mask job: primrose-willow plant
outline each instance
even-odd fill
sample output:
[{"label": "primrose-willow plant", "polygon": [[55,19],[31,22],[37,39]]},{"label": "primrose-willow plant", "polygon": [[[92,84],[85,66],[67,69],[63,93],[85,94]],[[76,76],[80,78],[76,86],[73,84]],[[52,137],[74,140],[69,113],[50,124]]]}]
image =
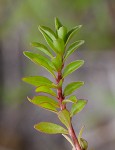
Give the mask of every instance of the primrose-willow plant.
[{"label": "primrose-willow plant", "polygon": [[[83,126],[77,136],[73,128],[72,123],[72,117],[80,112],[84,107],[87,103],[87,101],[83,99],[79,99],[74,95],[72,95],[73,92],[79,88],[85,83],[81,81],[72,82],[67,85],[63,90],[63,85],[64,79],[70,74],[79,68],[84,64],[84,60],[76,60],[65,66],[66,65],[64,65],[68,57],[80,46],[85,42],[82,40],[76,41],[68,46],[67,46],[71,38],[72,38],[76,31],[78,31],[81,27],[81,25],[77,26],[72,29],[68,31],[66,27],[62,25],[60,21],[56,17],[55,22],[55,32],[51,29],[49,27],[43,26],[39,26],[39,30],[42,34],[49,47],[48,48],[44,45],[40,43],[34,41],[31,45],[35,47],[45,55],[37,54],[32,52],[26,51],[25,50],[24,55],[30,59],[34,63],[43,67],[49,72],[51,73],[54,79],[54,82],[43,76],[32,76],[23,78],[23,82],[24,81],[36,87],[36,92],[39,93],[46,93],[46,94],[51,96],[51,97],[44,95],[39,95],[32,98],[32,99],[28,98],[29,101],[34,104],[38,106],[48,110],[51,111],[56,114],[59,119],[65,127],[60,126],[60,125],[49,122],[41,122],[37,124],[34,126],[38,131],[43,132],[49,134],[61,134],[70,142],[72,146],[72,150],[87,150],[88,145],[86,140],[82,138]],[[68,109],[67,106],[68,103],[71,103],[71,109]]]}]

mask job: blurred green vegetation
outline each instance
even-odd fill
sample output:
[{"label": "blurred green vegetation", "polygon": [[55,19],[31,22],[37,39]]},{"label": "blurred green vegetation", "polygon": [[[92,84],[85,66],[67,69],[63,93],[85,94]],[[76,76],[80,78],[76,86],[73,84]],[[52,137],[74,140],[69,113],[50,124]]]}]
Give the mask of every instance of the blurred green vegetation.
[{"label": "blurred green vegetation", "polygon": [[[71,0],[60,0],[56,1],[52,0],[20,0],[1,0],[0,3],[0,23],[0,35],[3,36],[7,35],[9,32],[13,32],[13,29],[21,25],[26,27],[27,32],[25,35],[26,42],[36,40],[41,39],[41,37],[38,37],[36,33],[37,31],[37,26],[40,24],[45,24],[51,26],[52,26],[52,21],[56,15],[57,16],[69,27],[78,24],[83,24],[83,28],[82,30],[78,35],[81,39],[85,39],[86,43],[83,48],[87,48],[89,50],[109,50],[114,48],[115,34],[115,27],[114,29],[115,23],[114,19],[115,15],[115,1],[113,0],[86,0],[88,1],[82,0],[78,0],[80,1],[75,0],[69,1]],[[28,41],[27,40],[28,37]]]}]

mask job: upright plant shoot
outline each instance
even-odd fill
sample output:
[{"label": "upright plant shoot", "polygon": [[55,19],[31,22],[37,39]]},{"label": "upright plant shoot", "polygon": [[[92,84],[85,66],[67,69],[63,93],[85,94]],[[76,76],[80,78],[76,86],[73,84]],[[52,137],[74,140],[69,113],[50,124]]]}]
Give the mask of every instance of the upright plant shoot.
[{"label": "upright plant shoot", "polygon": [[[67,85],[66,85],[65,89],[62,88],[63,86],[64,79],[69,75],[79,68],[84,64],[84,60],[75,60],[73,61],[69,64],[65,66],[65,63],[68,57],[80,46],[85,42],[82,40],[76,41],[68,46],[67,46],[73,36],[81,27],[81,25],[77,26],[72,29],[68,31],[66,27],[62,25],[58,18],[55,18],[55,32],[51,29],[49,27],[43,26],[39,26],[39,30],[42,34],[48,46],[48,47],[41,43],[35,42],[32,43],[32,46],[36,47],[38,49],[38,53],[40,51],[44,54],[42,55],[40,54],[27,51],[24,52],[24,55],[29,58],[32,62],[45,68],[52,75],[55,80],[55,82],[53,82],[46,77],[42,76],[34,76],[24,77],[23,80],[24,81],[36,87],[36,92],[39,93],[47,93],[44,95],[39,95],[32,98],[32,99],[28,97],[28,100],[32,103],[47,110],[51,111],[57,115],[59,119],[65,127],[60,126],[60,125],[49,122],[41,122],[37,124],[34,126],[36,130],[49,134],[61,134],[70,142],[72,146],[72,150],[87,150],[88,145],[86,140],[82,138],[82,135],[83,129],[82,127],[77,137],[72,124],[72,117],[77,114],[84,108],[87,103],[87,101],[83,99],[79,99],[74,95],[72,95],[74,91],[80,88],[85,83],[82,81],[78,81],[72,82]],[[68,103],[71,103],[71,109],[68,109],[67,106]]]}]

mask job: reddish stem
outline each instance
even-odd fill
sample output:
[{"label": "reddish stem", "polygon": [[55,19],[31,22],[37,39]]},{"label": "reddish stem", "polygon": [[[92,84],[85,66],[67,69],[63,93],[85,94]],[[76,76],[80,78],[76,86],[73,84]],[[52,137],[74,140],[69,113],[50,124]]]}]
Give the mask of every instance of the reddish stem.
[{"label": "reddish stem", "polygon": [[69,134],[72,139],[76,150],[82,150],[79,143],[74,130],[72,124],[72,122],[69,130]]},{"label": "reddish stem", "polygon": [[[69,134],[71,138],[73,141],[75,148],[75,150],[82,150],[79,143],[74,130],[72,124],[72,122],[69,129]],[[60,109],[62,110],[66,109],[66,105],[61,102],[66,98],[63,96],[62,90],[62,86],[60,86],[57,90],[57,97],[60,105]],[[58,84],[62,78],[62,74],[61,71],[59,71],[57,77],[57,81],[56,79],[57,83]]]},{"label": "reddish stem", "polygon": [[[62,86],[58,88],[57,91],[57,96],[60,106],[61,111],[62,110],[66,108],[65,106],[66,105],[61,102],[65,99],[64,98],[62,91]],[[57,85],[59,83],[62,78],[62,74],[60,70],[58,73],[57,80]]]}]

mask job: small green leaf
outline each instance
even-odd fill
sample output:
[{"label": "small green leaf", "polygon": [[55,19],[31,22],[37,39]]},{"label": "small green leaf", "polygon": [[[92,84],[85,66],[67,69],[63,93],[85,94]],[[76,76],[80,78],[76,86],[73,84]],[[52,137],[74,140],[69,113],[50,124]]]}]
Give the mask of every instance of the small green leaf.
[{"label": "small green leaf", "polygon": [[85,83],[81,81],[78,82],[73,82],[67,85],[64,90],[64,96],[67,96],[71,94]]},{"label": "small green leaf", "polygon": [[53,41],[53,44],[58,54],[63,55],[64,51],[64,41],[61,39],[57,39]]},{"label": "small green leaf", "polygon": [[82,27],[82,25],[78,25],[80,26],[77,26],[72,29],[67,33],[66,40],[65,39],[66,44],[67,46],[67,44],[72,37],[75,33],[77,31]]},{"label": "small green leaf", "polygon": [[58,102],[57,102],[51,98],[50,98],[46,96],[36,96],[32,99],[28,98],[29,101],[34,104],[45,109],[47,109],[54,112],[57,112],[57,109],[55,108],[59,108],[59,106]]},{"label": "small green leaf", "polygon": [[53,87],[53,82],[48,79],[48,78],[41,76],[29,76],[31,77],[26,77],[22,78],[23,81],[35,86],[39,87],[40,86],[45,86],[52,87],[53,89],[54,85]]},{"label": "small green leaf", "polygon": [[65,78],[65,77],[73,72],[79,68],[84,64],[84,61],[82,60],[79,60],[72,62],[66,66],[63,72],[63,78]]},{"label": "small green leaf", "polygon": [[65,99],[61,102],[64,103],[69,103],[67,102],[71,103],[69,102],[73,103],[76,103],[77,101],[76,97],[74,96],[70,97],[67,99]]},{"label": "small green leaf", "polygon": [[62,27],[62,25],[58,18],[55,18],[55,27],[57,31],[60,27]]},{"label": "small green leaf", "polygon": [[84,132],[84,127],[83,125],[79,132],[78,137],[78,141],[80,142],[81,137],[82,139],[83,130]]},{"label": "small green leaf", "polygon": [[82,137],[80,140],[80,144],[83,150],[87,150],[88,146],[88,142],[84,139]]},{"label": "small green leaf", "polygon": [[68,134],[68,131],[59,125],[53,123],[47,122],[42,122],[40,123],[35,125],[34,128],[39,131],[44,133],[51,134],[57,134],[61,133],[64,134]]},{"label": "small green leaf", "polygon": [[57,39],[56,35],[49,27],[43,26],[39,26],[40,32],[41,30],[49,36],[52,40],[52,41]]},{"label": "small green leaf", "polygon": [[55,71],[55,67],[51,61],[47,58],[41,55],[26,51],[25,50],[24,55],[30,59],[30,60],[36,64],[43,66],[47,71],[49,71],[55,78],[55,75],[53,71],[54,69]]},{"label": "small green leaf", "polygon": [[69,101],[70,100],[74,103],[76,103],[78,99],[77,98],[77,97],[73,95],[69,97]]},{"label": "small green leaf", "polygon": [[52,54],[48,48],[44,45],[40,43],[36,42],[32,42],[32,44],[31,42],[32,46],[36,47],[37,49],[41,51],[47,55],[52,58],[53,57]]},{"label": "small green leaf", "polygon": [[52,58],[52,62],[55,67],[57,71],[60,71],[62,66],[62,57],[61,59],[60,55],[57,54],[57,56]]},{"label": "small green leaf", "polygon": [[51,95],[56,97],[56,93],[50,88],[46,86],[41,86],[37,88],[36,87],[36,92],[43,92]]},{"label": "small green leaf", "polygon": [[74,52],[77,48],[81,46],[84,42],[83,40],[79,40],[81,41],[77,41],[71,44],[67,50],[65,56],[64,57],[64,61]]},{"label": "small green leaf", "polygon": [[75,147],[73,143],[69,137],[67,135],[63,134],[62,134],[72,146],[74,150],[75,150]]},{"label": "small green leaf", "polygon": [[69,112],[65,109],[63,110],[62,110],[58,113],[58,117],[63,124],[68,128],[69,128],[71,123],[70,122],[70,116]]},{"label": "small green leaf", "polygon": [[65,39],[67,32],[67,28],[63,26],[61,27],[57,30],[58,36],[59,38],[65,41]]},{"label": "small green leaf", "polygon": [[51,36],[48,36],[43,30],[42,31],[40,27],[39,29],[45,39],[47,43],[53,51],[57,53],[57,51],[53,44],[53,40],[49,37]]},{"label": "small green leaf", "polygon": [[71,117],[76,114],[80,112],[85,106],[87,103],[87,101],[85,100],[78,100],[76,104],[73,104],[71,109],[70,114]]},{"label": "small green leaf", "polygon": [[53,104],[51,105],[57,108],[59,108],[59,106],[58,102],[51,98],[47,96],[36,96],[30,101],[33,103],[37,105],[44,103],[48,103]]}]

